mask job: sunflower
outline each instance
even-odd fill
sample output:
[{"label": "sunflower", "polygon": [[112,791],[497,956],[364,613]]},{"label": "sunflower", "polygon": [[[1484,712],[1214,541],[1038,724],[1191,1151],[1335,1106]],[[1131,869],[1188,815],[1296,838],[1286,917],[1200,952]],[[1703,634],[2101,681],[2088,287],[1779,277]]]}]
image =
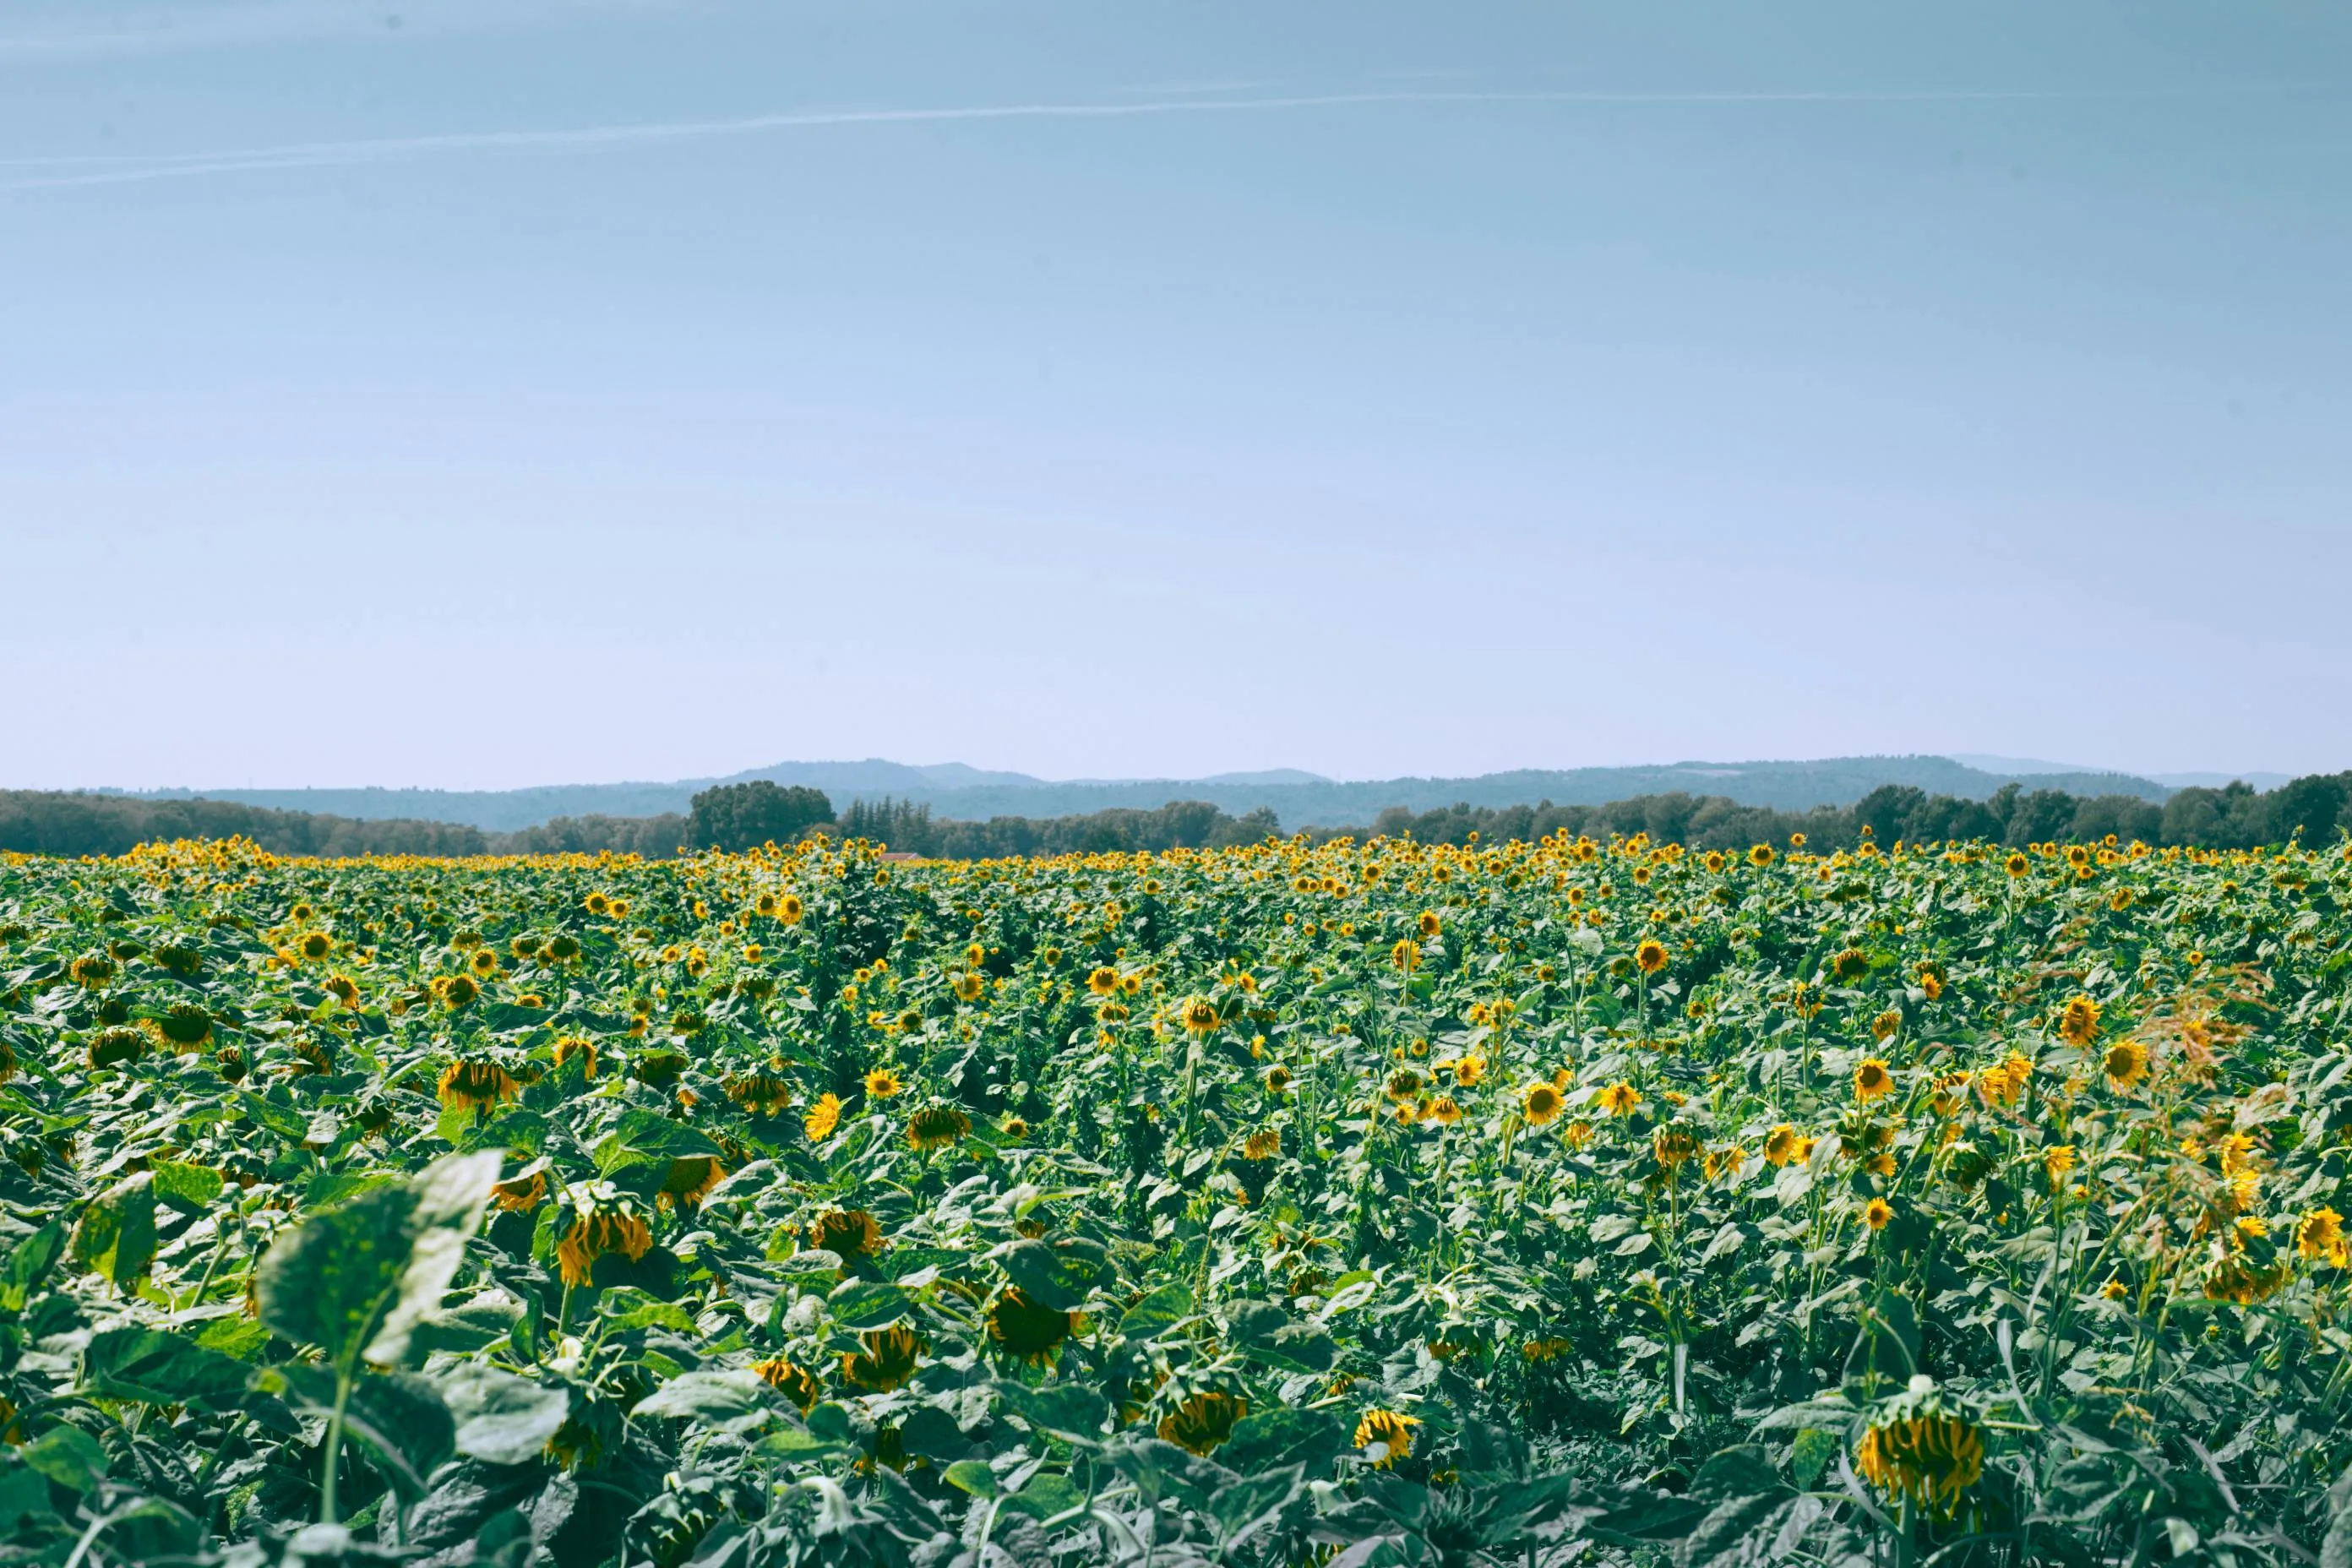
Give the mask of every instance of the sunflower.
[{"label": "sunflower", "polygon": [[1087,975],[1087,984],[1089,991],[1097,996],[1108,996],[1118,989],[1120,978],[1116,969],[1107,965],[1095,967]]},{"label": "sunflower", "polygon": [[918,1110],[910,1117],[906,1129],[907,1142],[916,1150],[927,1152],[951,1146],[968,1135],[971,1130],[971,1120],[962,1110],[948,1106],[931,1106]]},{"label": "sunflower", "polygon": [[1666,968],[1669,959],[1667,951],[1663,944],[1654,940],[1643,940],[1634,949],[1634,960],[1637,969],[1644,975],[1654,975]]},{"label": "sunflower", "polygon": [[1423,910],[1417,918],[1417,930],[1423,939],[1436,938],[1441,932],[1441,919],[1433,910]]},{"label": "sunflower", "polygon": [[612,906],[607,895],[600,891],[593,891],[583,900],[583,907],[588,913],[602,918],[611,913]]},{"label": "sunflower", "polygon": [[2341,1216],[2331,1207],[2323,1206],[2302,1216],[2294,1229],[2294,1241],[2298,1254],[2307,1259],[2322,1260],[2339,1268],[2352,1263]]},{"label": "sunflower", "polygon": [[87,1061],[92,1068],[110,1068],[138,1059],[145,1054],[148,1043],[145,1034],[134,1027],[111,1027],[101,1031],[91,1039],[87,1048]]},{"label": "sunflower", "polygon": [[652,1245],[651,1229],[631,1198],[618,1193],[607,1184],[598,1183],[569,1194],[575,1219],[557,1247],[560,1273],[567,1286],[589,1285],[594,1263],[602,1257],[614,1252],[625,1256],[633,1263],[642,1259]]},{"label": "sunflower", "polygon": [[1397,1460],[1410,1457],[1412,1446],[1412,1428],[1421,1424],[1417,1418],[1390,1410],[1375,1408],[1364,1413],[1354,1433],[1354,1445],[1381,1469],[1391,1467]]},{"label": "sunflower", "polygon": [[499,1063],[485,1058],[459,1058],[451,1062],[442,1074],[437,1086],[438,1098],[446,1107],[467,1106],[480,1112],[487,1112],[519,1093],[520,1086],[511,1074]]},{"label": "sunflower", "polygon": [[794,1097],[793,1086],[790,1080],[772,1073],[761,1072],[730,1079],[725,1086],[725,1092],[730,1100],[755,1115],[770,1117],[779,1114],[792,1104]]},{"label": "sunflower", "polygon": [[496,954],[486,947],[475,951],[469,965],[475,976],[485,978],[497,974],[499,970],[499,963]]},{"label": "sunflower", "polygon": [[719,1157],[709,1155],[690,1155],[671,1160],[662,1188],[656,1193],[656,1203],[664,1206],[675,1206],[682,1210],[698,1205],[727,1174],[725,1165]]},{"label": "sunflower", "polygon": [[1548,1080],[1538,1080],[1527,1086],[1521,1092],[1521,1113],[1528,1125],[1539,1127],[1547,1125],[1561,1114],[1565,1100],[1558,1086]]},{"label": "sunflower", "polygon": [[1293,1076],[1287,1068],[1278,1064],[1268,1068],[1264,1076],[1264,1086],[1267,1092],[1278,1095],[1286,1092],[1293,1080]]},{"label": "sunflower", "polygon": [[1898,1032],[1902,1026],[1903,1017],[1899,1010],[1890,1009],[1876,1016],[1872,1021],[1871,1031],[1874,1041],[1883,1043]]},{"label": "sunflower", "polygon": [[1453,1072],[1456,1084],[1463,1089],[1475,1089],[1482,1080],[1486,1073],[1486,1060],[1483,1055],[1473,1053],[1464,1057],[1454,1064]]},{"label": "sunflower", "polygon": [[1964,1493],[1980,1479],[1984,1456],[1982,1429],[1960,1416],[1928,1409],[1919,1414],[1894,1419],[1868,1429],[1855,1453],[1859,1470],[1879,1491],[1948,1515]]},{"label": "sunflower", "polygon": [[1653,1154],[1660,1166],[1671,1172],[1701,1152],[1701,1144],[1696,1135],[1687,1127],[1670,1124],[1659,1129],[1654,1136]]},{"label": "sunflower", "polygon": [[74,958],[68,969],[69,979],[86,988],[96,988],[103,985],[112,979],[117,972],[115,962],[102,952]]},{"label": "sunflower", "polygon": [[324,931],[311,931],[302,934],[296,942],[295,949],[304,960],[316,963],[326,958],[332,950],[332,939]]},{"label": "sunflower", "polygon": [[174,1002],[155,1023],[156,1030],[173,1049],[184,1051],[201,1049],[212,1037],[212,1019],[205,1008],[195,1003]]},{"label": "sunflower", "polygon": [[2031,868],[2031,861],[2023,852],[2012,852],[2003,862],[2004,873],[2013,879],[2024,877]]},{"label": "sunflower", "polygon": [[1854,1094],[1858,1100],[1865,1102],[1878,1099],[1889,1093],[1895,1085],[1886,1062],[1877,1058],[1868,1058],[1855,1068],[1853,1078]]},{"label": "sunflower", "polygon": [[2062,1143],[2050,1146],[2044,1149],[2042,1159],[2047,1174],[2053,1186],[2062,1182],[2077,1165],[2077,1152],[2074,1145]]},{"label": "sunflower", "polygon": [[1253,1162],[1261,1162],[1272,1159],[1281,1152],[1281,1134],[1277,1129],[1262,1128],[1252,1131],[1244,1142],[1242,1152],[1244,1158]]},{"label": "sunflower", "polygon": [[778,1356],[754,1363],[751,1370],[768,1384],[779,1390],[803,1412],[809,1410],[823,1394],[822,1385],[814,1375],[785,1357]]},{"label": "sunflower", "polygon": [[1894,1218],[1894,1208],[1884,1197],[1872,1197],[1865,1205],[1863,1211],[1863,1217],[1865,1224],[1872,1231],[1883,1230]]},{"label": "sunflower", "polygon": [[556,1040],[553,1051],[554,1064],[559,1070],[575,1059],[582,1064],[583,1078],[593,1079],[598,1068],[598,1054],[594,1040],[583,1036],[566,1036]]},{"label": "sunflower", "polygon": [[860,1337],[861,1351],[843,1354],[843,1374],[846,1381],[868,1392],[886,1393],[904,1385],[912,1376],[927,1342],[912,1328],[902,1324],[865,1331]]},{"label": "sunflower", "polygon": [[1459,1121],[1463,1115],[1461,1106],[1449,1095],[1441,1094],[1430,1100],[1422,1110],[1422,1119],[1448,1128]]},{"label": "sunflower", "polygon": [[834,1210],[823,1212],[811,1227],[812,1246],[846,1258],[874,1256],[883,1247],[882,1229],[873,1215],[864,1210]]},{"label": "sunflower", "polygon": [[2095,1039],[2099,1032],[2101,1011],[2099,1005],[2087,996],[2079,994],[2066,1003],[2059,1018],[2058,1028],[2061,1037],[2070,1044],[2084,1047]]},{"label": "sunflower", "polygon": [[842,1103],[836,1095],[828,1092],[822,1095],[813,1103],[803,1118],[803,1130],[808,1141],[814,1143],[824,1142],[832,1136],[841,1119]]},{"label": "sunflower", "polygon": [[1641,1102],[1642,1097],[1631,1084],[1621,1080],[1604,1089],[1599,1098],[1602,1109],[1612,1116],[1621,1116],[1632,1113]]},{"label": "sunflower", "polygon": [[1772,1128],[1764,1142],[1764,1154],[1768,1163],[1776,1167],[1784,1167],[1799,1157],[1797,1151],[1801,1139],[1790,1124],[1781,1123]]},{"label": "sunflower", "polygon": [[1418,969],[1422,961],[1422,953],[1418,943],[1410,939],[1399,939],[1391,949],[1391,962],[1395,968],[1409,974]]},{"label": "sunflower", "polygon": [[452,1012],[460,1011],[470,1005],[479,997],[479,988],[469,975],[460,973],[436,977],[430,988],[434,998],[444,1007]]},{"label": "sunflower", "polygon": [[987,1332],[992,1342],[1006,1353],[1034,1363],[1044,1362],[1076,1331],[1078,1314],[1048,1307],[1033,1300],[1018,1287],[1009,1287],[991,1307],[987,1320]]},{"label": "sunflower", "polygon": [[507,1212],[530,1212],[544,1201],[547,1194],[547,1164],[541,1160],[512,1177],[495,1184],[491,1189],[491,1202],[499,1210]]},{"label": "sunflower", "polygon": [[2110,1088],[2118,1092],[2127,1092],[2136,1087],[2147,1071],[2148,1061],[2147,1048],[2137,1040],[2126,1038],[2112,1042],[2104,1055],[2103,1068]]},{"label": "sunflower", "polygon": [[1160,1439],[1181,1446],[1195,1455],[1205,1456],[1229,1439],[1236,1424],[1248,1413],[1247,1400],[1215,1390],[1189,1394],[1171,1414],[1162,1418],[1157,1428]]},{"label": "sunflower", "polygon": [[979,1001],[986,990],[985,981],[980,973],[967,971],[957,974],[952,981],[952,990],[957,999],[968,1004]]},{"label": "sunflower", "polygon": [[1204,1036],[1215,1030],[1220,1021],[1217,1006],[1205,997],[1194,996],[1183,1005],[1180,1016],[1182,1026],[1189,1033],[1198,1036]]}]

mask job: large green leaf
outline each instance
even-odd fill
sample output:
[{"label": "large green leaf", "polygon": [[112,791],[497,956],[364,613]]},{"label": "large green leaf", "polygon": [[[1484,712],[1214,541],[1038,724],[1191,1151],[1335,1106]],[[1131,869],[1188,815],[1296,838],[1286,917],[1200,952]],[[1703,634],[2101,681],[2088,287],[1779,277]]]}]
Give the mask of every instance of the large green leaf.
[{"label": "large green leaf", "polygon": [[458,1453],[490,1463],[505,1465],[522,1464],[537,1457],[568,1417],[571,1399],[565,1389],[548,1387],[489,1367],[467,1363],[440,1380],[441,1394],[456,1424],[454,1445]]},{"label": "large green leaf", "polygon": [[84,1270],[105,1275],[119,1289],[128,1289],[147,1274],[156,1249],[155,1197],[150,1174],[142,1172],[107,1190],[87,1207],[73,1235],[72,1254],[75,1263]]},{"label": "large green leaf", "polygon": [[244,1395],[251,1369],[235,1359],[177,1335],[149,1328],[123,1327],[95,1333],[82,1355],[81,1375],[82,1389],[103,1397],[153,1405],[196,1404],[217,1406],[234,1403]]},{"label": "large green leaf", "polygon": [[1001,1260],[1007,1276],[1035,1303],[1058,1310],[1076,1310],[1085,1304],[1089,1290],[1108,1274],[1108,1255],[1100,1244],[1073,1238],[1050,1246],[1042,1240],[1021,1240],[1005,1249]]},{"label": "large green leaf", "polygon": [[273,1246],[257,1270],[257,1288],[262,1321],[291,1341],[319,1346],[337,1367],[352,1367],[362,1354],[380,1364],[394,1364],[406,1356],[410,1334],[425,1314],[438,1306],[499,1172],[500,1156],[488,1152],[440,1160],[407,1184],[373,1189],[305,1220]]}]

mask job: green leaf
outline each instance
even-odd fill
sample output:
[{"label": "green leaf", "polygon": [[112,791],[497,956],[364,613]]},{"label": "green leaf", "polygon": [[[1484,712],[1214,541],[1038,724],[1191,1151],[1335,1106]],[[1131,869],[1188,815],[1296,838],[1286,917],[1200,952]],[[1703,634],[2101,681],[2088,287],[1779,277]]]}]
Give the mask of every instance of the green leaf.
[{"label": "green leaf", "polygon": [[656,1417],[679,1418],[735,1431],[768,1419],[768,1388],[757,1373],[743,1369],[706,1369],[685,1373],[667,1383],[631,1410],[632,1419]]},{"label": "green leaf", "polygon": [[154,1191],[159,1198],[185,1212],[202,1215],[219,1196],[226,1186],[221,1173],[207,1167],[163,1160],[150,1162]]},{"label": "green leaf", "polygon": [[707,1135],[685,1124],[642,1108],[633,1108],[624,1115],[617,1128],[595,1147],[595,1157],[600,1174],[608,1177],[629,1165],[698,1156],[723,1156],[723,1150]]},{"label": "green leaf", "polygon": [[155,1199],[150,1173],[142,1172],[105,1192],[86,1209],[73,1234],[72,1253],[75,1263],[85,1270],[104,1274],[118,1289],[128,1289],[146,1275],[156,1249]]},{"label": "green leaf", "polygon": [[537,1458],[569,1415],[570,1394],[489,1367],[471,1364],[457,1368],[440,1381],[440,1393],[456,1424],[453,1445],[457,1453],[495,1465],[520,1465]]},{"label": "green leaf", "polygon": [[1022,1513],[1041,1522],[1066,1513],[1085,1504],[1087,1500],[1087,1490],[1065,1474],[1040,1472],[1032,1476],[1017,1493],[1008,1498],[1003,1505],[1006,1511]]},{"label": "green leaf", "polygon": [[107,1456],[96,1438],[76,1426],[59,1425],[19,1450],[26,1463],[51,1480],[72,1490],[87,1493],[95,1490],[107,1475]]},{"label": "green leaf", "polygon": [[250,1091],[237,1091],[236,1100],[249,1118],[265,1129],[291,1142],[299,1143],[304,1141],[310,1130],[310,1120],[291,1107],[279,1105]]},{"label": "green leaf", "polygon": [[950,1464],[943,1473],[943,1479],[950,1485],[976,1498],[990,1499],[999,1495],[1000,1488],[990,1466],[984,1462],[973,1459],[964,1459]]},{"label": "green leaf", "polygon": [[1077,1384],[1057,1384],[1035,1389],[1001,1379],[994,1386],[1003,1410],[1041,1433],[1081,1445],[1099,1444],[1110,1407],[1101,1394],[1092,1389]]},{"label": "green leaf", "polygon": [[1235,1425],[1229,1441],[1220,1449],[1220,1461],[1241,1473],[1269,1470],[1296,1464],[1310,1476],[1321,1474],[1348,1445],[1348,1430],[1330,1412],[1300,1406],[1278,1406],[1248,1415]]},{"label": "green leaf", "polygon": [[407,1356],[411,1334],[427,1312],[436,1308],[458,1266],[499,1170],[499,1155],[488,1152],[443,1159],[404,1185],[377,1188],[306,1219],[272,1247],[257,1273],[261,1320],[290,1340],[319,1346],[337,1368],[352,1367],[362,1354],[379,1364],[395,1364]]},{"label": "green leaf", "polygon": [[1338,1346],[1318,1324],[1294,1320],[1280,1307],[1263,1301],[1243,1301],[1235,1304],[1228,1314],[1228,1329],[1236,1346],[1258,1359],[1306,1372],[1327,1372],[1334,1363]]},{"label": "green leaf", "polygon": [[236,1403],[245,1394],[250,1371],[243,1363],[177,1335],[146,1328],[128,1327],[102,1331],[92,1337],[82,1356],[81,1388],[101,1397],[153,1405],[202,1404],[217,1407]]},{"label": "green leaf", "polygon": [[896,1322],[906,1315],[910,1303],[904,1290],[887,1281],[851,1279],[835,1288],[827,1300],[827,1310],[841,1327],[855,1331],[872,1330]]},{"label": "green leaf", "polygon": [[1173,1282],[1150,1290],[1122,1314],[1116,1328],[1119,1337],[1148,1342],[1163,1334],[1192,1313],[1192,1300],[1188,1288]]},{"label": "green leaf", "polygon": [[43,1473],[12,1456],[0,1459],[0,1537],[14,1535],[21,1521],[53,1516],[47,1481]]},{"label": "green leaf", "polygon": [[1227,1549],[1275,1520],[1304,1489],[1303,1474],[1297,1466],[1290,1466],[1270,1472],[1260,1472],[1238,1476],[1233,1483],[1220,1488],[1209,1499],[1209,1510],[1218,1527],[1221,1541]]},{"label": "green leaf", "polygon": [[1049,1309],[1068,1311],[1083,1308],[1090,1289],[1108,1274],[1108,1253],[1099,1244],[1082,1239],[1066,1239],[1050,1247],[1042,1240],[1027,1239],[1013,1243],[1000,1258],[1005,1272],[1031,1300]]},{"label": "green leaf", "polygon": [[68,1234],[63,1225],[53,1219],[37,1230],[19,1240],[10,1251],[4,1269],[0,1269],[0,1308],[21,1312],[31,1294],[68,1250]]}]

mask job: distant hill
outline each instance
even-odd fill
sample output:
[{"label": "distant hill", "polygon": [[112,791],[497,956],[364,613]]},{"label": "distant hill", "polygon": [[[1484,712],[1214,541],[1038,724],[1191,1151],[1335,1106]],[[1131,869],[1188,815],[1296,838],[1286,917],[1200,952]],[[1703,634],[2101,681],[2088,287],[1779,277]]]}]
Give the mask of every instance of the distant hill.
[{"label": "distant hill", "polygon": [[1507,772],[1469,777],[1341,782],[1295,770],[1226,774],[1194,780],[1055,781],[955,764],[911,765],[887,761],[784,763],[718,779],[546,786],[489,793],[400,789],[182,789],[142,793],[141,799],[217,799],[274,809],[367,820],[403,818],[465,824],[492,833],[513,832],[563,816],[646,817],[688,811],[691,795],[712,784],[761,779],[820,788],[842,809],[854,800],[899,799],[927,805],[943,820],[984,820],[997,816],[1058,817],[1118,807],[1150,810],[1177,799],[1205,801],[1234,816],[1271,809],[1286,829],[1368,823],[1391,805],[1423,812],[1454,805],[1599,805],[1633,796],[1681,791],[1786,811],[1849,805],[1889,783],[1980,801],[2009,783],[2077,795],[2128,795],[2160,804],[2173,792],[2162,783],[2132,775],[2083,771],[2025,773],[1984,770],[1941,756],[1916,755]]}]

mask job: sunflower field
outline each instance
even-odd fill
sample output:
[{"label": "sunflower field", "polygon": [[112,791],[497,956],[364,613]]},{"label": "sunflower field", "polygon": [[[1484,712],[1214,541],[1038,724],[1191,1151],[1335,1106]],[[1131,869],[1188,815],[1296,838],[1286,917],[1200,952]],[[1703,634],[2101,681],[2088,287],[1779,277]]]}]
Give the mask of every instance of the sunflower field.
[{"label": "sunflower field", "polygon": [[857,840],[677,859],[284,860],[237,842],[151,845],[117,859],[0,858],[0,1562],[638,1565],[1517,1564],[2352,1564],[2352,1121],[2351,849],[1867,844],[1824,858],[1787,843],[1735,855],[1560,837],[1434,847],[1400,839],[1009,861],[910,862]]}]

